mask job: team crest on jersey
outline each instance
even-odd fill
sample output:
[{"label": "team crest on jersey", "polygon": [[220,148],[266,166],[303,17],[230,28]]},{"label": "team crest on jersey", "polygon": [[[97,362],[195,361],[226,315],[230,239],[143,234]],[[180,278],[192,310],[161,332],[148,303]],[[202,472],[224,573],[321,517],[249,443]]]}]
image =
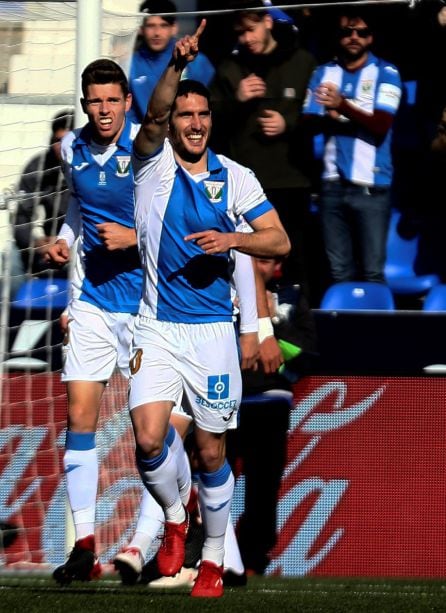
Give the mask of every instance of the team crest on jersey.
[{"label": "team crest on jersey", "polygon": [[129,155],[127,156],[116,156],[117,166],[116,172],[116,176],[123,178],[129,176],[130,170],[131,156]]},{"label": "team crest on jersey", "polygon": [[101,170],[99,173],[99,176],[98,185],[102,186],[107,185],[106,176],[106,172]]},{"label": "team crest on jersey", "polygon": [[209,199],[213,203],[217,203],[222,201],[222,194],[225,183],[224,181],[213,181],[205,180],[204,183],[205,188],[205,192]]},{"label": "team crest on jersey", "polygon": [[370,93],[373,87],[373,83],[372,80],[366,80],[362,82],[362,89],[363,93]]}]

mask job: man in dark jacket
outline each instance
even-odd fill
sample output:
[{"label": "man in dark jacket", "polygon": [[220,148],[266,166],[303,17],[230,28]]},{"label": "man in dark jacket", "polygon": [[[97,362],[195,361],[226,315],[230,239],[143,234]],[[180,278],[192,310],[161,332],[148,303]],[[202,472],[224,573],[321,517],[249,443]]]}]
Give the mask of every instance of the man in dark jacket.
[{"label": "man in dark jacket", "polygon": [[284,268],[284,275],[288,281],[305,285],[307,280],[303,241],[309,208],[310,182],[308,177],[312,155],[310,141],[304,142],[297,132],[298,119],[305,96],[307,85],[316,61],[306,50],[299,48],[296,36],[291,26],[284,33],[284,26],[276,25],[270,13],[264,10],[262,2],[237,2],[238,9],[234,14],[234,29],[239,43],[232,54],[218,66],[216,77],[211,86],[211,91],[214,117],[214,137],[220,149],[238,162],[253,169],[260,180],[268,198],[275,206],[292,242],[292,252]]},{"label": "man in dark jacket", "polygon": [[16,244],[21,253],[25,272],[29,271],[38,272],[48,266],[41,261],[40,250],[56,236],[62,224],[68,204],[69,195],[60,166],[60,142],[63,137],[73,126],[73,111],[69,109],[57,113],[52,120],[50,143],[48,148],[30,159],[23,170],[18,186],[18,206],[16,214],[14,233]]}]

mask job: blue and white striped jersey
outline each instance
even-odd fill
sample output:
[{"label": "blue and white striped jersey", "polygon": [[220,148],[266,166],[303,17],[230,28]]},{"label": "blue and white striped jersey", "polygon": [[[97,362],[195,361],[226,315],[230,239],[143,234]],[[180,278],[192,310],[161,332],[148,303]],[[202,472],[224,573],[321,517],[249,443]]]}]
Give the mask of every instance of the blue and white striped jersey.
[{"label": "blue and white striped jersey", "polygon": [[[99,238],[97,224],[108,222],[114,222],[130,228],[134,228],[134,206],[133,173],[131,165],[132,142],[140,126],[127,122],[117,142],[113,145],[102,148],[92,142],[90,129],[88,125],[69,133],[63,140],[62,145],[63,170],[72,193],[72,197],[66,218],[80,216],[78,258],[73,283],[73,296],[111,312],[137,313],[141,296],[143,275],[136,247],[117,251],[108,251]],[[73,238],[77,237],[76,229],[73,230]],[[59,236],[63,236],[64,226]]]},{"label": "blue and white striped jersey", "polygon": [[154,155],[147,158],[140,158],[134,155],[132,162],[135,175],[135,220],[140,256],[145,273],[143,295],[139,313],[159,320],[184,323],[199,323],[221,321],[231,321],[233,310],[231,301],[230,280],[232,272],[230,254],[206,255],[201,248],[192,242],[185,241],[184,237],[192,233],[213,229],[223,232],[234,232],[241,215],[250,222],[273,208],[252,171],[225,157],[208,150],[208,172],[197,181],[175,161],[171,145],[166,138],[163,145]]},{"label": "blue and white striped jersey", "polygon": [[[336,85],[343,96],[360,109],[371,114],[376,110],[382,110],[392,114],[396,113],[400,102],[402,87],[399,72],[395,66],[378,58],[369,52],[367,60],[363,67],[355,71],[347,71],[335,61],[317,67],[310,81],[302,113],[322,115],[326,112],[324,107],[315,101],[314,92],[320,84],[330,82]],[[327,136],[324,153],[324,179],[336,179],[341,177],[354,183],[372,186],[387,186],[391,184],[393,169],[391,151],[392,130],[389,130],[384,140],[375,139],[366,129],[358,125],[353,128],[349,119],[341,115],[338,132]]]}]

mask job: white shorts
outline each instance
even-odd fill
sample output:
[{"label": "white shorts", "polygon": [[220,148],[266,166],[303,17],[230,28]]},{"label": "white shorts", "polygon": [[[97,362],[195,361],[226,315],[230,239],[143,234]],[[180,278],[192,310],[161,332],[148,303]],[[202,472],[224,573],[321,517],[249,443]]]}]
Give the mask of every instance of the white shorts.
[{"label": "white shorts", "polygon": [[135,318],[135,314],[123,313],[112,313],[99,308],[87,302],[75,299],[70,304],[68,308],[68,331],[63,346],[64,360],[62,371],[62,381],[108,381],[117,365],[124,377],[129,378],[129,362],[131,342]]},{"label": "white shorts", "polygon": [[195,424],[202,429],[209,432],[220,433],[236,427],[242,387],[236,334],[233,322],[223,322],[196,324],[186,324],[159,321],[138,315],[135,322],[132,355],[130,363],[129,402],[130,409],[144,404],[161,401],[171,401],[193,417]]}]

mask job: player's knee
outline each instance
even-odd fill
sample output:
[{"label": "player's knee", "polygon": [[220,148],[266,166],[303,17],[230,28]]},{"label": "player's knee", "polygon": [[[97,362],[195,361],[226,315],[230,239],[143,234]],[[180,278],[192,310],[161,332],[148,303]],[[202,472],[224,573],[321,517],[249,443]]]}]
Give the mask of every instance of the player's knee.
[{"label": "player's knee", "polygon": [[219,446],[209,446],[199,450],[199,462],[203,471],[208,472],[214,472],[220,468],[223,464],[225,459],[223,451]]},{"label": "player's knee", "polygon": [[98,417],[98,411],[90,409],[92,407],[87,407],[82,404],[74,404],[69,407],[69,426],[70,430],[80,432],[88,432],[95,431],[96,429]]},{"label": "player's knee", "polygon": [[162,452],[164,445],[164,441],[162,437],[154,435],[149,432],[138,432],[135,436],[138,453],[143,457],[149,458],[157,456]]}]

